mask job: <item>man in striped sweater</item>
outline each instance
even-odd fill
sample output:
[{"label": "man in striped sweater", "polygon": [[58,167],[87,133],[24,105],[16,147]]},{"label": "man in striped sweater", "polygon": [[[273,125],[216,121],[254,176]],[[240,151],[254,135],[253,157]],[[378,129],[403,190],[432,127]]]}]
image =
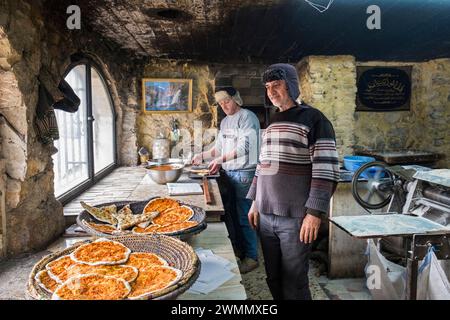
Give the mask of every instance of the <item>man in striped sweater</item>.
[{"label": "man in striped sweater", "polygon": [[296,68],[288,64],[276,64],[269,67],[262,75],[266,90],[266,96],[278,110],[272,118],[269,127],[263,132],[260,154],[255,176],[247,197],[253,201],[248,216],[251,226],[257,230],[260,237],[265,263],[268,285],[274,299],[311,299],[308,280],[309,258],[312,243],[317,237],[322,218],[327,214],[330,200],[335,189],[339,178],[339,169],[334,130],[329,120],[318,110],[305,104],[300,104],[296,101],[300,94]]}]

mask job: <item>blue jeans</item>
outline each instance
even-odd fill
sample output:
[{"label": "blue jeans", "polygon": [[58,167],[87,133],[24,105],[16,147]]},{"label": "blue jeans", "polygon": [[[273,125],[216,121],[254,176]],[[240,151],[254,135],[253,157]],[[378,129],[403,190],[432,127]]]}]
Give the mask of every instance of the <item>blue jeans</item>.
[{"label": "blue jeans", "polygon": [[235,231],[237,243],[237,247],[244,252],[246,257],[256,260],[258,255],[257,250],[257,236],[256,231],[252,229],[248,221],[248,213],[252,203],[252,200],[246,198],[246,196],[252,183],[255,171],[225,171],[231,189],[230,191],[234,193],[235,209],[231,211],[233,223],[237,227]]}]

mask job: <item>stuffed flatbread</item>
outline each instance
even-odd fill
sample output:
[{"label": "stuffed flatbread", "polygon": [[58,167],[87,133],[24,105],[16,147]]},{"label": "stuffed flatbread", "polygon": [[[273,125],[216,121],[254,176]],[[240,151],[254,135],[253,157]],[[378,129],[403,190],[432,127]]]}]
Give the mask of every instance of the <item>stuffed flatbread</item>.
[{"label": "stuffed flatbread", "polygon": [[176,232],[188,229],[198,225],[198,221],[182,221],[184,222],[180,222],[167,225],[159,227],[156,232],[159,233],[163,234]]},{"label": "stuffed flatbread", "polygon": [[69,277],[77,276],[84,274],[96,274],[113,277],[120,278],[128,282],[133,282],[137,277],[139,272],[137,268],[132,266],[120,265],[105,265],[93,266],[85,264],[75,264],[70,267],[67,272]]},{"label": "stuffed flatbread", "polygon": [[149,267],[156,266],[154,265],[164,266],[168,266],[168,262],[161,257],[153,253],[139,252],[135,252],[131,253],[127,262],[125,265],[130,266],[132,266],[138,269],[139,271],[144,270]]},{"label": "stuffed flatbread", "polygon": [[77,263],[72,259],[71,259],[70,255],[66,255],[59,258],[48,263],[45,267],[48,272],[49,277],[58,283],[63,283],[66,279],[67,281],[67,270],[68,268]]},{"label": "stuffed flatbread", "polygon": [[190,219],[194,214],[193,210],[190,208],[186,206],[178,206],[180,207],[172,208],[161,213],[156,217],[153,219],[153,223],[156,224],[163,226],[170,224],[186,221]]},{"label": "stuffed flatbread", "polygon": [[161,226],[157,224],[152,224],[145,228],[144,228],[137,226],[132,229],[132,232],[136,234],[149,234],[156,233],[158,228]]},{"label": "stuffed flatbread", "polygon": [[85,210],[89,213],[96,219],[102,222],[104,222],[108,223],[112,225],[116,225],[117,224],[117,220],[115,219],[113,215],[117,212],[117,209],[115,205],[106,206],[102,207],[99,208],[87,205],[84,201],[80,201],[80,203]]},{"label": "stuffed flatbread", "polygon": [[131,250],[119,242],[114,241],[103,238],[101,238],[93,242],[82,245],[73,251],[70,256],[72,260],[78,263],[82,263],[92,265],[114,265],[124,263],[128,260]]},{"label": "stuffed flatbread", "polygon": [[107,234],[111,234],[111,235],[118,232],[118,231],[113,225],[107,224],[100,224],[92,222],[89,222],[85,220],[83,220],[83,223],[96,231]]},{"label": "stuffed flatbread", "polygon": [[157,198],[149,201],[147,205],[145,207],[143,211],[145,214],[145,212],[149,212],[156,211],[160,213],[170,208],[178,207],[180,206],[179,202],[173,199],[169,198]]},{"label": "stuffed flatbread", "polygon": [[130,293],[128,296],[129,299],[143,299],[159,291],[169,287],[173,285],[179,281],[182,276],[181,270],[174,268],[166,266],[153,266],[140,271],[139,275],[135,282],[132,284]]},{"label": "stuffed flatbread", "polygon": [[52,300],[115,300],[124,299],[129,294],[131,289],[129,284],[125,280],[118,278],[95,274],[91,274],[89,275],[85,275],[75,276],[70,278],[55,290],[52,296]]},{"label": "stuffed flatbread", "polygon": [[49,293],[53,293],[58,286],[60,284],[57,282],[48,275],[48,271],[44,269],[40,271],[36,274],[34,279],[39,286]]}]

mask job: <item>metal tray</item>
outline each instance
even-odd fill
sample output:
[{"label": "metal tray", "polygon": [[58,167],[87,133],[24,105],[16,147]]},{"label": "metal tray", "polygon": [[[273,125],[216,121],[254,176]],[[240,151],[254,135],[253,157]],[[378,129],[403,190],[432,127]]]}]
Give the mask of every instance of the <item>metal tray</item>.
[{"label": "metal tray", "polygon": [[442,155],[425,151],[415,150],[384,151],[374,150],[355,150],[355,154],[360,155],[367,156],[371,156],[378,160],[385,162],[388,164],[402,164],[425,163],[431,163],[436,161],[442,158]]},{"label": "metal tray", "polygon": [[349,234],[354,237],[361,238],[376,238],[392,236],[411,236],[415,234],[433,234],[437,233],[439,234],[446,233],[450,234],[450,229],[437,223],[427,219],[413,215],[389,213],[384,214],[377,214],[354,216],[346,216],[330,217],[329,220]]}]

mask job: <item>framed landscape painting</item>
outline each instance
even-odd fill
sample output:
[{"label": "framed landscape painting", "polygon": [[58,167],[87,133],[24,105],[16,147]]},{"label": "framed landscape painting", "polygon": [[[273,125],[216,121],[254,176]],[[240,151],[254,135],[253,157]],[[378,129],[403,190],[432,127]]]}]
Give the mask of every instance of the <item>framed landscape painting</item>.
[{"label": "framed landscape painting", "polygon": [[144,78],[142,81],[142,106],[144,113],[157,113],[180,112],[192,112],[192,79],[158,79]]}]

